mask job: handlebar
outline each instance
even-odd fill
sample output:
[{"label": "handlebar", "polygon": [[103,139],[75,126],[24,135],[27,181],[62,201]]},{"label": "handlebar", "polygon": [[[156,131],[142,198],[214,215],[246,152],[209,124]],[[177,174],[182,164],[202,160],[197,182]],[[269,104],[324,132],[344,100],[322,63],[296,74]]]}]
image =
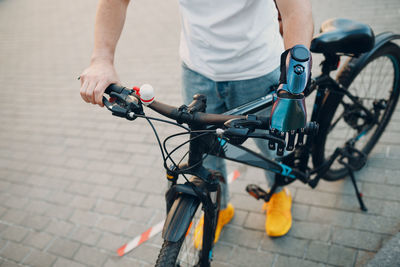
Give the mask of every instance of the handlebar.
[{"label": "handlebar", "polygon": [[[225,122],[234,119],[246,119],[246,116],[234,115],[213,114],[201,112],[186,112],[182,107],[178,108],[155,100],[152,103],[147,105],[151,109],[164,116],[177,121],[180,123],[209,125],[218,126],[223,126]],[[136,110],[142,109],[143,98],[141,100],[139,89],[137,88],[131,89],[114,84],[112,84],[106,88],[105,93],[109,95],[112,99],[110,101],[103,97],[103,102],[108,109],[116,116],[125,117],[129,119],[134,119],[134,114],[131,114],[132,110],[129,110],[130,106],[135,106]],[[261,117],[260,115],[259,119],[262,123],[259,128],[262,129],[268,129],[269,117]],[[140,112],[141,115],[144,112]]]},{"label": "handlebar", "polygon": [[[205,97],[201,95],[194,95],[194,101],[188,106],[183,105],[179,108],[154,100],[154,93],[153,89],[149,84],[140,88],[135,87],[132,89],[113,84],[106,88],[105,93],[111,96],[109,100],[103,96],[103,102],[113,115],[126,118],[133,121],[139,115],[144,115],[143,108],[143,104],[160,114],[166,117],[174,120],[181,124],[184,123],[191,125],[203,125],[227,128],[224,132],[225,136],[229,136],[238,143],[242,143],[247,137],[268,139],[270,142],[270,147],[275,148],[275,142],[278,146],[278,155],[283,155],[283,150],[286,145],[285,140],[285,135],[277,137],[270,129],[270,117],[265,116],[247,115],[235,115],[213,114],[202,112],[205,108]],[[302,139],[304,135],[315,135],[318,130],[318,125],[312,122],[304,128],[298,130],[299,135],[298,144],[303,145]],[[286,150],[293,150],[294,144],[293,145],[295,132],[293,132]],[[257,134],[252,132],[256,129],[270,130],[270,134]]]}]

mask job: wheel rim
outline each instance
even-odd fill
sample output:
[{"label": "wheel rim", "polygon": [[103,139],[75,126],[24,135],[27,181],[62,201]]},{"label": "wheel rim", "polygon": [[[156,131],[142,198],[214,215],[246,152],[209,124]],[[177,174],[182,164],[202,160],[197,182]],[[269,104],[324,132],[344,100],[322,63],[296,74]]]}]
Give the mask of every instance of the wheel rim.
[{"label": "wheel rim", "polygon": [[[332,120],[333,127],[329,128],[325,146],[325,155],[331,155],[336,147],[343,147],[348,140],[355,138],[354,147],[368,155],[374,144],[374,139],[380,136],[380,127],[384,126],[381,122],[385,123],[387,114],[391,114],[390,110],[394,107],[395,102],[391,96],[393,93],[393,89],[398,87],[398,81],[395,77],[399,75],[399,67],[395,58],[390,55],[385,55],[376,58],[367,64],[357,76],[348,89],[351,94],[358,96],[361,102],[366,108],[374,113],[379,115],[375,123],[373,121],[366,119],[365,112],[361,109],[356,107],[348,97],[344,96],[336,111]],[[331,168],[332,172],[340,172],[345,171],[339,163],[335,162]]]}]

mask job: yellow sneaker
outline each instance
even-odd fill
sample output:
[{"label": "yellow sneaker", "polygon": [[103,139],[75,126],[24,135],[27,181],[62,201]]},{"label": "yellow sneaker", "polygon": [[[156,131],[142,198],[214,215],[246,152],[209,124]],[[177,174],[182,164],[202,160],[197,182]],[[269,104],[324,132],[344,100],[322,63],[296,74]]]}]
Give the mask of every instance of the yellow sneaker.
[{"label": "yellow sneaker", "polygon": [[264,204],[264,209],[266,209],[266,221],[265,226],[266,232],[269,236],[273,237],[277,237],[285,235],[290,229],[292,225],[292,217],[291,212],[292,198],[290,193],[288,189],[284,188],[280,193],[274,193],[271,197],[269,202]]},{"label": "yellow sneaker", "polygon": [[[219,215],[215,234],[214,244],[218,242],[221,231],[224,226],[225,225],[230,222],[234,215],[234,208],[233,206],[230,202],[227,206],[227,208],[219,211]],[[195,229],[194,236],[194,242],[196,249],[200,249],[202,245],[203,233],[204,216],[202,216],[198,224]]]}]

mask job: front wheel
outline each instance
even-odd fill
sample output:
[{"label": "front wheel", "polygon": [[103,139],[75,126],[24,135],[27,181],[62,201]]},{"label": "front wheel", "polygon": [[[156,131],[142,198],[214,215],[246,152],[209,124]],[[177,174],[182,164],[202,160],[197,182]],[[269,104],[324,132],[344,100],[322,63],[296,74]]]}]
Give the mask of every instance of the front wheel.
[{"label": "front wheel", "polygon": [[[173,209],[173,217],[176,218],[181,219],[192,210],[195,212],[187,229],[185,229],[186,233],[176,242],[165,240],[162,246],[155,267],[197,267],[210,266],[210,262],[212,259],[212,250],[213,244],[220,206],[220,187],[218,186],[216,191],[210,194],[210,200],[215,201],[215,204],[207,202],[207,203],[215,208],[204,208],[200,205],[191,205],[187,206],[183,205],[179,208]],[[197,239],[195,243],[195,233],[198,226],[204,234],[204,239],[202,235],[196,235]],[[205,217],[205,210],[208,210],[208,212]],[[179,202],[175,201],[174,204]]]},{"label": "front wheel", "polygon": [[[365,57],[355,58],[351,58],[342,69],[338,76],[338,82],[355,97],[352,101],[348,96],[338,96],[338,92],[330,92],[322,108],[321,113],[319,133],[315,141],[313,148],[313,160],[314,166],[319,166],[326,161],[337,147],[343,147],[349,142],[358,150],[368,155],[375,145],[384,131],[395,109],[398,99],[400,91],[400,48],[396,45],[389,42],[384,45],[369,56],[365,61]],[[323,178],[332,181],[340,179],[348,174],[348,170],[342,165],[335,162]],[[353,168],[358,169],[363,166],[355,162],[350,162]],[[374,116],[368,116],[365,109],[369,111]],[[366,109],[361,108],[362,105]]]}]

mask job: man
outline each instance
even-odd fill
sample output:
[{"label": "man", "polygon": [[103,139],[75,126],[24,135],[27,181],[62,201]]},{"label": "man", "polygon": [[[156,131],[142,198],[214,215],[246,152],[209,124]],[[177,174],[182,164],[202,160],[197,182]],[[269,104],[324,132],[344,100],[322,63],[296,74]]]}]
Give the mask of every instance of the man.
[{"label": "man", "polygon": [[[273,0],[179,0],[182,23],[180,54],[183,62],[182,73],[183,97],[186,104],[190,103],[194,94],[201,93],[207,96],[207,112],[220,113],[265,95],[273,85],[277,85],[280,77],[280,56],[283,51],[298,45],[309,47],[313,32],[311,6],[309,0],[276,0],[276,6]],[[102,96],[106,87],[112,83],[120,83],[114,67],[114,52],[124,24],[126,12],[130,0],[100,0],[96,16],[94,48],[90,65],[81,75],[81,96],[86,102],[102,106]],[[292,224],[291,209],[292,199],[289,190],[280,188],[272,196],[267,208],[266,231],[269,236],[282,236],[288,232]],[[222,227],[231,220],[234,214],[234,208],[228,201],[228,189],[222,184],[223,194],[215,240],[218,241]],[[209,156],[205,166],[226,173],[224,163]],[[277,6],[282,18],[283,41],[279,29]],[[259,144],[263,151],[267,153],[267,145]],[[196,236],[201,236],[201,228],[197,227]],[[270,185],[274,181],[267,176]],[[201,238],[196,238],[197,244]]]}]

